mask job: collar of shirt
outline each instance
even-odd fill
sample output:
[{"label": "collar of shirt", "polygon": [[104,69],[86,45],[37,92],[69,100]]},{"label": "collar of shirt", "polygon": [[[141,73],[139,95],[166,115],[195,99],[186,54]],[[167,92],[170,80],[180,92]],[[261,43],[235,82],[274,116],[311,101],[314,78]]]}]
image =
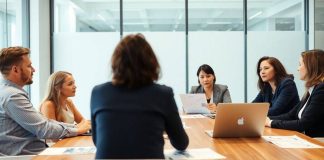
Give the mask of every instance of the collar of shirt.
[{"label": "collar of shirt", "polygon": [[16,84],[7,79],[2,76],[4,75],[1,75],[0,78],[0,84],[4,85],[11,86],[22,91],[28,95],[28,93],[22,88]]},{"label": "collar of shirt", "polygon": [[309,95],[311,95],[313,90],[314,90],[314,86],[313,86],[308,89]]}]

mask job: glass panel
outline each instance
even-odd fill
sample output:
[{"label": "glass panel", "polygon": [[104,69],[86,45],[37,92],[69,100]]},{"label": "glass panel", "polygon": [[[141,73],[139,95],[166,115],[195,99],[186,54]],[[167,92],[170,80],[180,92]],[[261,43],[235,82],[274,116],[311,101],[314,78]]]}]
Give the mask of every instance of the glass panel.
[{"label": "glass panel", "polygon": [[248,30],[251,31],[303,31],[303,22],[304,18],[303,9],[303,1],[299,0],[260,0],[256,1],[248,0],[247,5]]},{"label": "glass panel", "polygon": [[248,33],[247,46],[248,60],[247,65],[248,71],[247,75],[248,79],[248,102],[252,101],[256,96],[258,92],[257,84],[258,78],[256,71],[257,71],[257,63],[260,58],[264,56],[272,56],[278,58],[286,68],[287,72],[294,75],[299,94],[301,97],[304,92],[303,82],[299,80],[299,75],[297,71],[299,57],[301,52],[305,50],[305,34],[302,23],[304,17],[303,0],[286,0],[256,1],[248,0]]},{"label": "glass panel", "polygon": [[[161,71],[162,75],[158,83],[164,84],[173,88],[174,95],[179,108],[182,106],[180,100],[179,94],[187,92],[185,87],[186,83],[185,74],[185,40],[184,33],[178,32],[145,32],[143,33],[147,40],[151,45],[157,57],[161,67]],[[125,33],[125,35],[127,34],[129,33]]]},{"label": "glass panel", "polygon": [[25,21],[28,16],[26,12],[26,4],[24,0],[0,0],[0,47],[15,46],[19,45],[20,46],[27,46],[27,38],[28,38],[26,33],[28,29],[28,25],[25,24],[29,23]]},{"label": "glass panel", "polygon": [[[73,100],[80,111],[86,118],[90,119],[90,112],[89,107],[91,90],[96,85],[111,80],[110,58],[116,45],[120,41],[119,22],[119,1],[115,0],[105,1],[77,0],[70,1],[68,0],[55,0],[54,3],[55,8],[54,19],[55,32],[53,36],[54,60],[54,71],[64,70],[72,73],[77,85],[77,92]],[[101,33],[93,33],[97,31]]]},{"label": "glass panel", "polygon": [[119,0],[92,1],[90,0],[55,0],[54,8],[55,16],[54,21],[55,27],[55,32],[116,32],[120,31],[120,9]]},{"label": "glass panel", "polygon": [[[61,70],[71,72],[76,82],[77,90],[76,96],[72,99],[82,114],[89,119],[90,112],[89,108],[91,91],[94,86],[111,80],[111,76],[110,59],[114,49],[116,45],[120,38],[119,34],[115,33],[104,33],[59,33],[54,35],[54,71],[59,71]],[[88,43],[90,42],[96,42],[94,43]]]},{"label": "glass panel", "polygon": [[221,84],[228,85],[231,96],[233,102],[244,102],[244,37],[242,24],[243,20],[243,1],[207,1],[189,0],[189,42],[188,46],[189,58],[189,91],[192,86],[198,85],[198,79],[196,73],[199,66],[203,64],[209,64],[214,70],[216,77],[216,83]]},{"label": "glass panel", "polygon": [[131,33],[142,32],[151,45],[157,56],[161,66],[162,76],[158,82],[173,87],[174,95],[179,108],[181,105],[179,94],[186,92],[185,88],[186,82],[185,69],[185,51],[186,45],[184,29],[185,17],[184,13],[185,1],[181,0],[166,1],[164,0],[143,0],[139,1],[129,0],[124,2],[124,13],[123,11],[124,19],[124,36]]},{"label": "glass panel", "polygon": [[185,31],[185,9],[184,11],[185,1],[183,0],[174,0],[170,1],[162,0],[144,0],[138,1],[132,0],[128,0],[124,2],[124,6],[123,4],[124,9],[123,13],[124,17],[123,28],[125,32],[138,32],[149,31],[153,32],[170,31]]},{"label": "glass panel", "polygon": [[315,0],[315,48],[320,49],[324,49],[324,0]]},{"label": "glass panel", "polygon": [[199,0],[188,0],[189,10],[189,31],[243,31],[243,1],[221,1]]},{"label": "glass panel", "polygon": [[[29,47],[29,24],[28,20],[29,15],[28,10],[28,4],[27,6],[28,1],[24,0],[0,0],[0,48],[2,48],[12,46],[20,46]],[[26,89],[29,93],[29,86],[25,86],[25,91]]]}]

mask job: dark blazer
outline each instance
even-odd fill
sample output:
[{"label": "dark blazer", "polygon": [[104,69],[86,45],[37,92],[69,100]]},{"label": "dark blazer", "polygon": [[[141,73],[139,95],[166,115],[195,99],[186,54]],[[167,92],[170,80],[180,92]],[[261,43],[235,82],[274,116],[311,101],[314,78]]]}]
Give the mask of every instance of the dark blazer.
[{"label": "dark blazer", "polygon": [[266,85],[264,89],[264,94],[260,91],[256,98],[251,102],[266,102],[270,103],[270,107],[268,112],[268,116],[274,116],[289,112],[300,100],[299,99],[298,91],[297,90],[296,85],[293,79],[289,78],[285,78],[277,86],[274,94],[272,94],[272,90],[270,85]]},{"label": "dark blazer", "polygon": [[163,132],[167,133],[172,145],[179,150],[185,150],[187,147],[189,142],[188,137],[183,127],[174,98],[172,89],[163,85],[153,84],[136,89],[129,89],[125,87],[115,86],[110,82],[108,82],[94,87],[92,91],[91,100],[91,119],[93,135],[93,142],[97,148],[96,159],[111,159],[120,158],[127,159],[134,158],[138,159],[157,158],[161,159],[164,158],[163,150],[164,143]]},{"label": "dark blazer", "polygon": [[[214,83],[213,90],[213,103],[217,104],[220,103],[231,103],[231,98],[227,85],[215,84]],[[192,86],[190,93],[205,93],[203,88],[200,84],[199,86]]]},{"label": "dark blazer", "polygon": [[316,86],[315,86],[303,111],[301,117],[301,119],[298,118],[298,114],[301,109],[302,109],[303,105],[306,101],[302,101],[288,113],[277,116],[274,116],[268,117],[273,120],[271,123],[271,127],[274,128],[278,128],[298,131],[303,132],[307,135],[313,137],[324,137],[324,83],[322,83]]}]

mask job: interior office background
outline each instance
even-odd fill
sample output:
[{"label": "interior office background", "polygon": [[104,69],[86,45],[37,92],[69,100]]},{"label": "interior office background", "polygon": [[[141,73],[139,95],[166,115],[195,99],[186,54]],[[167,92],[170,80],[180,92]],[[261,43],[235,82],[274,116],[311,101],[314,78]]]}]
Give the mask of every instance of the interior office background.
[{"label": "interior office background", "polygon": [[29,92],[34,105],[37,109],[44,94],[47,78],[53,71],[64,70],[72,73],[78,86],[76,95],[73,99],[76,105],[85,117],[90,118],[90,109],[89,105],[91,90],[95,85],[111,80],[110,58],[116,45],[122,36],[132,33],[142,33],[151,44],[160,62],[162,74],[161,78],[158,82],[172,87],[179,107],[181,107],[179,94],[188,92],[193,85],[198,85],[198,80],[196,74],[197,68],[202,64],[210,64],[215,71],[217,83],[228,85],[233,102],[251,102],[258,92],[257,85],[256,63],[261,56],[273,56],[278,58],[285,66],[289,73],[294,74],[300,97],[304,92],[304,86],[298,75],[298,60],[302,51],[315,48],[324,49],[324,0],[230,0],[226,1],[212,0],[90,0],[0,0],[0,47],[14,46],[18,45],[31,48],[31,58],[36,71],[34,75],[34,84],[26,88]]}]

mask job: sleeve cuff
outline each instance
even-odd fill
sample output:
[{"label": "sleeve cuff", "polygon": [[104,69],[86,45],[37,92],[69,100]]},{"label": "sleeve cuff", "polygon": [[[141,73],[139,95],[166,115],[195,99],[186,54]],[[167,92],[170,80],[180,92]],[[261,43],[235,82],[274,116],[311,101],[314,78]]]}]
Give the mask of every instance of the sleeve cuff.
[{"label": "sleeve cuff", "polygon": [[78,131],[77,128],[72,127],[68,127],[67,129],[69,133],[68,133],[67,137],[71,137],[76,136],[78,135]]}]

